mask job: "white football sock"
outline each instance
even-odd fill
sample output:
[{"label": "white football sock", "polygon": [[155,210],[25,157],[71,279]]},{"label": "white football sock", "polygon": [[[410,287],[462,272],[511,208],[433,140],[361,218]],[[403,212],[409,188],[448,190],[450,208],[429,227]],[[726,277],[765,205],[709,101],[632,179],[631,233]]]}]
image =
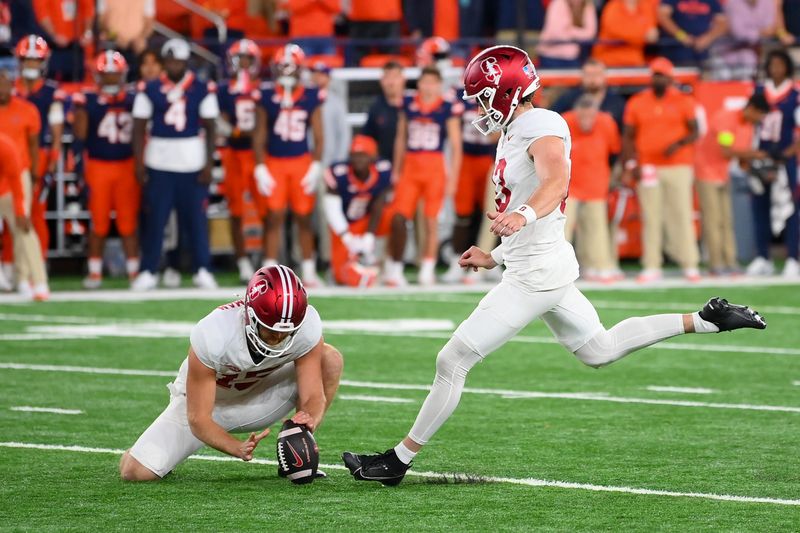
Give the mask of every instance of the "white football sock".
[{"label": "white football sock", "polygon": [[718,333],[720,328],[711,322],[707,321],[700,317],[699,312],[693,312],[692,315],[695,333]]},{"label": "white football sock", "polygon": [[96,276],[100,276],[102,273],[102,258],[96,257],[90,257],[87,262],[88,264],[88,271],[90,275]]},{"label": "white football sock", "polygon": [[139,257],[131,257],[126,260],[126,270],[129,276],[133,276],[137,274],[139,270],[140,265],[140,261]]},{"label": "white football sock", "polygon": [[277,259],[267,258],[263,260],[262,265],[263,268],[266,268],[278,265]]},{"label": "white football sock", "polygon": [[436,262],[434,258],[425,258],[421,260],[420,271],[421,276],[425,275],[432,276],[434,272]]},{"label": "white football sock", "polygon": [[302,277],[306,279],[312,278],[316,277],[316,263],[314,259],[303,259],[301,265]]},{"label": "white football sock", "polygon": [[400,461],[407,465],[412,461],[417,454],[417,452],[414,452],[407,448],[403,442],[400,442],[394,449],[397,456]]}]

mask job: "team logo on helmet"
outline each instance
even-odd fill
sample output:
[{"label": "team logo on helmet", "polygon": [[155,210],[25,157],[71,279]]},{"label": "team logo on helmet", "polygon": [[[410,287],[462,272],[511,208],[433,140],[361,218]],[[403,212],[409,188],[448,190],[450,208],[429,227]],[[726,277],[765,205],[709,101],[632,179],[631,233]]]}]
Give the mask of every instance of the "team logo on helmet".
[{"label": "team logo on helmet", "polygon": [[502,71],[497,62],[496,58],[492,56],[483,60],[480,65],[482,71],[489,82],[495,85],[499,84],[502,75]]},{"label": "team logo on helmet", "polygon": [[268,284],[266,280],[260,282],[253,285],[250,289],[249,293],[249,297],[251,300],[256,298],[262,294],[266,293],[268,289]]}]

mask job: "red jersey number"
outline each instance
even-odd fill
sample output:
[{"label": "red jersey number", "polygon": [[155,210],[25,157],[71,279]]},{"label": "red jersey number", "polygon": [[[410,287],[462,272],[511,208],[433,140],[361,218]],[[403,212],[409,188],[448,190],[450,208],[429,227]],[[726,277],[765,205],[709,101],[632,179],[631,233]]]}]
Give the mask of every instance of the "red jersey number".
[{"label": "red jersey number", "polygon": [[272,373],[276,369],[272,368],[258,371],[242,372],[237,374],[225,375],[217,378],[216,383],[218,387],[229,389],[235,389],[240,391],[245,390],[253,386],[259,382],[259,380]]},{"label": "red jersey number", "polygon": [[504,173],[507,163],[505,159],[500,159],[496,164],[493,176],[493,180],[495,184],[495,203],[498,212],[504,212],[509,204],[511,196],[511,191],[506,186],[506,182],[504,177]]}]

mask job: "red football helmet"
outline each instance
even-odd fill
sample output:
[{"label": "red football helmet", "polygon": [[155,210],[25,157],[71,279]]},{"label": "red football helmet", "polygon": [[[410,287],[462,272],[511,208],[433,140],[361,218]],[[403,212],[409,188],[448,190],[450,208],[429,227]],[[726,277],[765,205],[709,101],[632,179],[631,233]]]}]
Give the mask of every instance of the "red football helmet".
[{"label": "red football helmet", "polygon": [[[19,61],[23,78],[30,79],[36,79],[43,76],[47,69],[47,65],[50,55],[50,49],[44,38],[38,35],[31,34],[24,37],[18,42],[15,50],[15,54]],[[24,67],[23,62],[30,59],[42,61],[38,68]]]},{"label": "red football helmet", "polygon": [[98,85],[102,88],[103,92],[111,94],[116,94],[122,87],[125,82],[128,71],[128,65],[122,54],[114,50],[107,50],[97,55],[95,62],[95,78]]},{"label": "red football helmet", "polygon": [[237,73],[240,69],[241,56],[248,56],[252,57],[251,63],[247,70],[251,76],[259,76],[261,65],[261,50],[251,39],[241,39],[234,42],[228,49],[227,54],[228,65],[231,73]]},{"label": "red football helmet", "polygon": [[297,76],[306,59],[303,51],[300,46],[290,43],[278,49],[273,58],[273,67],[276,78],[287,76]]},{"label": "red football helmet", "polygon": [[499,131],[507,125],[522,98],[531,94],[540,87],[540,80],[535,68],[528,55],[524,50],[508,45],[501,45],[486,49],[474,57],[467,66],[464,73],[464,100],[476,98],[484,113],[471,123],[484,135]]},{"label": "red football helmet", "polygon": [[442,62],[449,61],[450,53],[450,44],[444,38],[436,36],[426,39],[419,47],[416,54],[416,62],[418,67],[436,66],[441,68]]},{"label": "red football helmet", "polygon": [[[263,357],[279,357],[293,345],[294,335],[302,324],[305,318],[308,305],[307,295],[301,281],[291,269],[282,265],[260,268],[253,276],[248,284],[245,300],[245,332],[250,345]],[[263,341],[259,335],[259,327],[290,334],[280,344],[272,346]]]}]

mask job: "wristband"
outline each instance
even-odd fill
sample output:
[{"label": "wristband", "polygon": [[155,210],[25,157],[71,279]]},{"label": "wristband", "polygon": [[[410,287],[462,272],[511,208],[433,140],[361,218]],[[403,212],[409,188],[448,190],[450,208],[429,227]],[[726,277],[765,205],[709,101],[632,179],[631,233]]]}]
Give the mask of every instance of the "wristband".
[{"label": "wristband", "polygon": [[688,36],[687,32],[683,30],[678,30],[675,34],[676,39],[680,41],[684,41]]},{"label": "wristband", "polygon": [[532,225],[537,220],[537,216],[534,209],[530,206],[526,204],[522,204],[520,207],[516,208],[513,212],[520,214],[525,218],[526,224],[524,225]]}]

